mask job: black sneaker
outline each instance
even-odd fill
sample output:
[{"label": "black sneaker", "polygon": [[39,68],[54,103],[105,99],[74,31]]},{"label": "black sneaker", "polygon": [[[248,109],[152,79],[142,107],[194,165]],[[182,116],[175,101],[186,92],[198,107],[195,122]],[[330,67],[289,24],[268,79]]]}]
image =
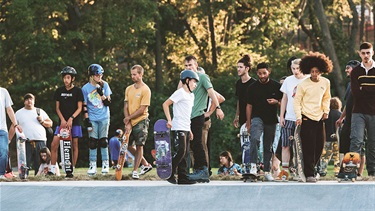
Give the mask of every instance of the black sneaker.
[{"label": "black sneaker", "polygon": [[200,169],[196,170],[193,174],[189,174],[188,179],[193,181],[202,182],[208,182],[206,183],[210,182],[209,178],[209,174],[208,170],[206,166],[205,166]]},{"label": "black sneaker", "polygon": [[55,176],[55,174],[49,171],[50,172],[47,172],[46,176]]},{"label": "black sneaker", "polygon": [[193,181],[188,179],[178,179],[178,183],[176,184],[183,185],[189,185],[197,183],[195,182],[197,181]]},{"label": "black sneaker", "polygon": [[69,174],[68,174],[64,177],[68,179],[70,178],[73,178],[74,175],[71,173]]},{"label": "black sneaker", "polygon": [[167,179],[166,179],[169,183],[173,184],[177,184],[177,183],[176,179],[174,175],[172,175],[172,176]]}]

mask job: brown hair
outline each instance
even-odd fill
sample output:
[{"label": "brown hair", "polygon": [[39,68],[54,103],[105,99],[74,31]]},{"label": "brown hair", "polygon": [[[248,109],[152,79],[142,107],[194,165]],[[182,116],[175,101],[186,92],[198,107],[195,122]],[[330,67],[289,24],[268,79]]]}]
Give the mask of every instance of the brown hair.
[{"label": "brown hair", "polygon": [[334,97],[330,99],[330,109],[333,110],[341,110],[342,106],[342,104],[341,100],[337,97]]},{"label": "brown hair", "polygon": [[231,153],[228,151],[224,151],[222,152],[221,152],[219,156],[222,157],[226,157],[229,163],[234,161],[233,160]]},{"label": "brown hair", "polygon": [[246,54],[236,63],[243,63],[247,68],[248,66],[250,70],[251,68],[251,57],[247,54]]}]

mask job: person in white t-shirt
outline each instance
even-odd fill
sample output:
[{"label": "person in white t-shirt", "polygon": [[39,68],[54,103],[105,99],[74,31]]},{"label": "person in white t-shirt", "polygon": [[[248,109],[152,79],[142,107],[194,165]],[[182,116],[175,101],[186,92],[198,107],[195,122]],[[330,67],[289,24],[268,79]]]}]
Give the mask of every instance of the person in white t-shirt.
[{"label": "person in white t-shirt", "polygon": [[[193,90],[197,87],[196,83],[199,81],[199,77],[194,71],[188,70],[184,70],[181,74],[180,79],[182,83],[182,87],[177,90],[163,103],[163,108],[165,115],[167,119],[167,127],[171,128],[173,136],[172,141],[174,148],[173,156],[172,161],[172,173],[171,177],[166,180],[173,184],[193,184],[197,182],[188,179],[187,164],[187,159],[186,159],[189,148],[189,140],[193,140],[193,135],[190,129],[191,120],[190,119],[191,114],[194,103],[194,97]],[[169,110],[169,106],[173,104],[173,120]],[[178,180],[176,180],[175,176],[176,172],[178,175]]]},{"label": "person in white t-shirt", "polygon": [[[40,108],[40,115],[37,111],[37,108],[34,106],[35,102],[35,97],[32,93],[27,93],[24,97],[24,107],[18,110],[15,115],[17,119],[18,123],[22,128],[25,135],[28,140],[26,143],[26,162],[29,169],[34,169],[36,175],[39,165],[39,161],[38,161],[40,149],[46,147],[46,143],[47,139],[45,127],[52,127],[53,122],[52,121],[44,110]],[[12,126],[9,132],[10,137],[13,137],[15,133],[14,128]]]},{"label": "person in white t-shirt", "polygon": [[12,107],[13,103],[7,89],[0,87],[0,180],[4,180],[7,178],[3,175],[6,173],[6,168],[8,160],[8,157],[9,145],[11,139],[8,136],[8,130],[6,122],[6,113],[13,124],[13,131],[16,126],[21,132],[22,130],[21,126],[17,125],[17,121]]},{"label": "person in white t-shirt", "polygon": [[277,177],[276,180],[277,182],[279,180],[288,181],[289,177],[290,148],[292,146],[292,142],[290,137],[294,135],[296,117],[294,111],[294,105],[293,107],[294,100],[294,96],[296,92],[297,85],[304,80],[307,76],[303,74],[299,67],[299,62],[300,64],[301,59],[296,59],[291,62],[291,68],[293,75],[287,77],[284,81],[280,89],[283,94],[280,107],[280,122],[281,128],[282,150],[282,170]]}]

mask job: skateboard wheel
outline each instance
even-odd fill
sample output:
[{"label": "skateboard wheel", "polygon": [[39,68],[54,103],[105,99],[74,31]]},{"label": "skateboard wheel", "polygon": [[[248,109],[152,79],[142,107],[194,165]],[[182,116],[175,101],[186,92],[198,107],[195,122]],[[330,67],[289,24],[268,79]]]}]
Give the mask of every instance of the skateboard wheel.
[{"label": "skateboard wheel", "polygon": [[351,181],[354,182],[355,182],[355,178],[352,178]]}]

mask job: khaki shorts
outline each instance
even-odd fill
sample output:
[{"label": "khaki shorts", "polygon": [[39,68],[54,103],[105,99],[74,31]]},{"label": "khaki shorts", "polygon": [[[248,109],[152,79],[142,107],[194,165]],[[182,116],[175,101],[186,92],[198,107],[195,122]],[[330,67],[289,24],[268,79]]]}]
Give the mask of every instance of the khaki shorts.
[{"label": "khaki shorts", "polygon": [[129,140],[130,142],[129,144],[131,145],[144,146],[147,139],[148,133],[149,123],[150,119],[146,119],[139,122],[139,123],[132,127],[132,132],[131,132]]}]

